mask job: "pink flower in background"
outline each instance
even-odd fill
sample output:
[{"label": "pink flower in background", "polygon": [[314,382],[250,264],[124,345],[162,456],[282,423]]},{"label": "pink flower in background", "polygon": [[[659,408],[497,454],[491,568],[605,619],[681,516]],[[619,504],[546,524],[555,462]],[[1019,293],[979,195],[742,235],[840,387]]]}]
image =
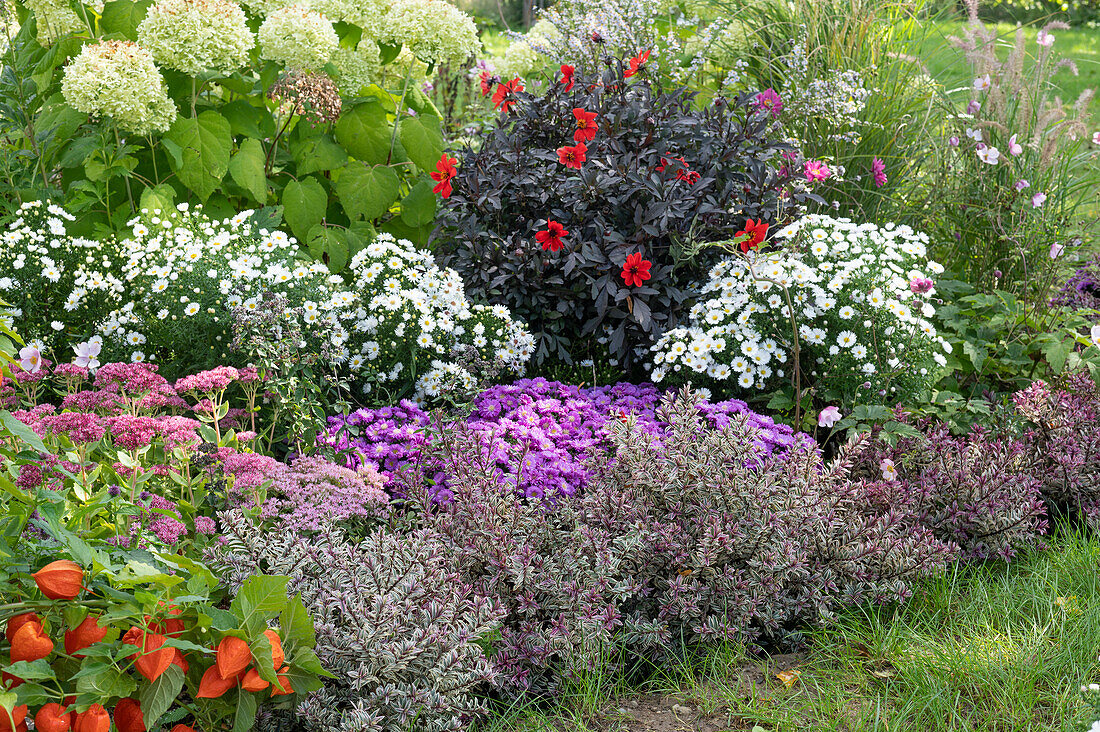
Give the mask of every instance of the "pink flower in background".
[{"label": "pink flower in background", "polygon": [[1039,31],[1037,37],[1037,42],[1040,46],[1049,48],[1054,44],[1055,37],[1044,29]]},{"label": "pink flower in background", "polygon": [[948,141],[950,146],[954,148],[958,147],[960,143],[960,139],[956,136],[951,136]]},{"label": "pink flower in background", "polygon": [[966,109],[966,113],[970,115],[976,115],[981,109],[981,103],[977,100],[971,100],[968,104]]},{"label": "pink flower in background", "polygon": [[1051,259],[1057,259],[1061,254],[1064,250],[1064,246],[1058,243],[1053,243],[1050,248],[1049,255]]},{"label": "pink flower in background", "polygon": [[877,156],[872,158],[871,169],[872,179],[876,186],[880,188],[888,182],[888,178],[885,174],[885,163]]},{"label": "pink flower in background", "polygon": [[994,165],[998,164],[1000,157],[1000,153],[998,149],[994,147],[982,147],[977,150],[978,157],[985,163],[990,165]]},{"label": "pink flower in background", "polygon": [[910,283],[910,289],[915,294],[925,294],[931,291],[935,285],[932,279],[920,277],[914,277]]},{"label": "pink flower in background", "polygon": [[973,85],[974,90],[979,91],[987,91],[991,86],[991,78],[989,74],[985,74],[975,78]]},{"label": "pink flower in background", "polygon": [[1046,194],[1042,192],[1037,192],[1032,196],[1031,203],[1034,208],[1037,208],[1041,207],[1047,198]]},{"label": "pink flower in background", "polygon": [[1100,146],[1100,131],[1096,131],[1092,136],[1091,140],[1094,145]]},{"label": "pink flower in background", "polygon": [[1031,186],[1029,181],[1025,179],[1019,179],[1014,185],[1016,191],[1021,191]]},{"label": "pink flower in background", "polygon": [[32,344],[20,349],[19,354],[19,364],[23,371],[30,373],[35,373],[41,368],[42,362],[42,357],[39,349],[36,345]]},{"label": "pink flower in background", "polygon": [[831,171],[823,161],[806,161],[804,165],[804,173],[806,180],[810,182],[821,181],[827,179],[832,175]]},{"label": "pink flower in background", "polygon": [[755,99],[756,109],[761,109],[768,110],[773,118],[777,118],[783,107],[782,101],[776,90],[769,88],[757,94]]},{"label": "pink flower in background", "polygon": [[821,410],[818,416],[818,424],[823,427],[827,428],[831,428],[841,420],[842,416],[838,407],[830,405]]},{"label": "pink flower in background", "polygon": [[1022,146],[1017,142],[1017,135],[1013,134],[1009,139],[1009,151],[1013,156],[1017,156],[1022,154],[1023,150]]},{"label": "pink flower in background", "polygon": [[981,129],[967,128],[965,131],[966,136],[971,139],[979,143],[983,141],[983,134]]}]

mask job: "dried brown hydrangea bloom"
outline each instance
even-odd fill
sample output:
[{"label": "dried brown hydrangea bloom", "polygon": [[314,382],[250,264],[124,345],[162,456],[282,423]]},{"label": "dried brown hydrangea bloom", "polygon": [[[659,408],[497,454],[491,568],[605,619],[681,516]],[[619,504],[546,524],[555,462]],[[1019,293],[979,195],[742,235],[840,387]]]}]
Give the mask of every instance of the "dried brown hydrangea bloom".
[{"label": "dried brown hydrangea bloom", "polygon": [[279,110],[282,114],[297,115],[306,118],[315,124],[330,123],[335,121],[340,115],[342,103],[337,86],[333,80],[322,72],[290,72],[276,82],[270,92],[270,97],[281,105]]}]

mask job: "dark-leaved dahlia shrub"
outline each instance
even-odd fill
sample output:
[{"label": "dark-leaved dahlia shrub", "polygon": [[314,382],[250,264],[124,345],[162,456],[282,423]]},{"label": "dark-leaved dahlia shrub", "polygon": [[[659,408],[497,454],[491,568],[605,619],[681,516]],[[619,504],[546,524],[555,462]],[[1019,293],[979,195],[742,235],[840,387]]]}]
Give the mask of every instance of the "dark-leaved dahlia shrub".
[{"label": "dark-leaved dahlia shrub", "polygon": [[[908,596],[911,581],[942,566],[953,550],[896,511],[880,507],[865,483],[848,481],[844,461],[826,465],[816,444],[802,436],[782,453],[762,454],[747,414],[734,414],[722,428],[709,425],[693,396],[666,397],[656,416],[668,428],[653,434],[632,417],[610,424],[610,447],[585,461],[589,479],[584,491],[551,507],[502,488],[501,471],[492,453],[469,425],[455,425],[424,445],[420,460],[398,472],[397,478],[425,527],[449,540],[461,578],[506,609],[502,629],[490,649],[502,689],[514,692],[553,693],[562,676],[636,652],[668,654],[680,643],[716,638],[743,641],[782,637],[802,622],[819,620],[846,603],[892,600]],[[423,465],[433,472],[441,465],[451,477],[452,500],[441,504],[427,488]]]},{"label": "dark-leaved dahlia shrub", "polygon": [[289,592],[301,594],[316,629],[318,657],[335,678],[326,679],[324,687],[299,704],[291,720],[274,717],[259,720],[263,732],[285,729],[288,721],[297,729],[319,732],[394,732],[412,729],[438,731],[459,729],[470,717],[483,711],[482,697],[474,692],[488,686],[496,674],[479,646],[498,624],[500,612],[494,603],[457,577],[447,542],[425,530],[395,533],[380,528],[356,545],[333,527],[318,533],[300,534],[287,527],[263,528],[237,510],[219,514],[225,540],[208,557],[234,592],[247,577],[262,573],[289,576]]},{"label": "dark-leaved dahlia shrub", "polygon": [[596,354],[594,340],[604,340],[612,357],[628,368],[641,363],[657,335],[675,324],[718,253],[698,250],[701,243],[731,240],[748,219],[773,223],[788,220],[800,203],[816,197],[794,180],[793,171],[802,169],[799,154],[784,142],[772,112],[749,93],[704,104],[685,88],[665,92],[643,63],[625,70],[622,61],[608,58],[600,75],[571,75],[552,84],[543,96],[526,93],[520,79],[499,83],[489,90],[502,112],[498,124],[462,154],[440,213],[432,244],[441,263],[460,272],[470,296],[502,305],[528,324],[536,340],[535,362],[580,360]]},{"label": "dark-leaved dahlia shrub", "polygon": [[920,423],[916,435],[898,437],[892,444],[876,437],[865,444],[854,461],[853,476],[867,480],[878,504],[901,513],[916,525],[927,528],[940,541],[958,546],[961,559],[1012,558],[1025,549],[1040,547],[1047,528],[1046,509],[1040,490],[1041,486],[1025,443],[1006,434],[992,433],[977,427],[964,436],[952,436],[947,425]]},{"label": "dark-leaved dahlia shrub", "polygon": [[1053,512],[1072,515],[1082,515],[1093,529],[1100,530],[1100,393],[1088,371],[1084,370],[1068,375],[1064,388],[1056,389],[1039,380],[1013,396],[1017,412],[1029,422],[1029,428],[1025,436],[1031,468],[1039,483],[1042,494]]}]

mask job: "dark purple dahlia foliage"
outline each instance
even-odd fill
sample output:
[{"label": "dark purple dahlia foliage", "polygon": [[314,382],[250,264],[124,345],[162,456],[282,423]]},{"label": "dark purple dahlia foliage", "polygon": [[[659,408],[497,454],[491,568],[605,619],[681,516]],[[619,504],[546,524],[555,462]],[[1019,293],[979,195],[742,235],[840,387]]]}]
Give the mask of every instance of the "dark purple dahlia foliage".
[{"label": "dark purple dahlia foliage", "polygon": [[[782,637],[802,623],[827,617],[841,605],[865,601],[888,601],[907,597],[912,581],[941,567],[952,555],[952,549],[900,512],[881,507],[865,483],[847,480],[844,460],[826,465],[812,440],[795,440],[783,451],[761,452],[761,433],[748,412],[730,414],[717,427],[686,392],[661,404],[651,416],[608,420],[604,425],[607,449],[593,452],[583,462],[586,490],[550,509],[511,490],[501,490],[499,459],[470,424],[458,424],[423,446],[421,456],[394,476],[426,528],[450,541],[460,577],[485,596],[492,597],[507,612],[490,654],[505,691],[546,694],[572,672],[611,665],[635,653],[666,654],[681,644],[710,639],[745,641]],[[450,474],[453,500],[440,504],[426,486],[424,466]]]},{"label": "dark purple dahlia foliage", "polygon": [[899,437],[893,444],[874,438],[860,452],[853,465],[853,477],[865,479],[878,504],[902,513],[916,525],[928,528],[939,541],[959,546],[960,559],[1010,559],[1025,549],[1042,546],[1041,538],[1047,528],[1046,509],[1025,443],[1004,434],[994,434],[978,428],[960,438],[950,435],[947,425],[920,423],[918,435]]},{"label": "dark purple dahlia foliage", "polygon": [[[640,431],[660,437],[667,428],[656,414],[661,394],[654,385],[621,383],[612,386],[584,388],[538,378],[493,387],[478,395],[465,425],[497,467],[498,479],[529,498],[554,500],[558,496],[570,496],[587,484],[588,471],[583,463],[600,449],[609,446],[612,426],[633,415]],[[427,442],[438,438],[429,415],[407,400],[395,407],[359,410],[345,418],[330,417],[327,443],[352,455],[352,465],[362,461],[371,462],[388,475],[421,455]],[[797,440],[791,428],[751,411],[743,401],[732,400],[711,404],[702,402],[696,407],[710,427],[724,428],[737,415],[744,415],[753,430],[752,451],[745,459],[755,459],[789,449]],[[446,470],[436,470],[430,476],[441,491],[449,491],[450,475]],[[440,425],[447,430],[455,425]]]},{"label": "dark purple dahlia foliage", "polygon": [[1090,374],[1084,370],[1068,376],[1064,388],[1056,390],[1040,380],[1013,396],[1017,411],[1030,423],[1025,437],[1032,473],[1036,476],[1043,496],[1053,511],[1073,515],[1082,514],[1093,529],[1100,529],[1100,394]]}]

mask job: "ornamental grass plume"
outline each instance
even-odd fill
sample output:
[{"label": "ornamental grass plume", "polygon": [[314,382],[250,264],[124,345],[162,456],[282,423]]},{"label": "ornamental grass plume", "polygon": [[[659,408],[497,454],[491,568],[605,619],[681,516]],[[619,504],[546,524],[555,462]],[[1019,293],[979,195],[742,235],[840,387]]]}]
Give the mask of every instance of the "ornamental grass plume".
[{"label": "ornamental grass plume", "polygon": [[247,24],[247,18],[239,5],[231,0],[159,0],[147,10],[146,16],[137,29],[139,43],[150,51],[158,64],[192,76],[210,70],[228,73],[247,65],[249,52],[255,44],[255,39]]},{"label": "ornamental grass plume", "polygon": [[168,98],[165,82],[149,51],[130,41],[110,40],[84,46],[79,54],[65,67],[61,87],[62,94],[69,105],[94,117],[110,116],[122,131],[140,135],[167,130],[176,119],[177,109],[174,102]]},{"label": "ornamental grass plume", "polygon": [[304,4],[296,3],[272,12],[260,26],[258,34],[262,58],[283,63],[290,70],[316,71],[328,63],[340,43],[331,21]]}]

